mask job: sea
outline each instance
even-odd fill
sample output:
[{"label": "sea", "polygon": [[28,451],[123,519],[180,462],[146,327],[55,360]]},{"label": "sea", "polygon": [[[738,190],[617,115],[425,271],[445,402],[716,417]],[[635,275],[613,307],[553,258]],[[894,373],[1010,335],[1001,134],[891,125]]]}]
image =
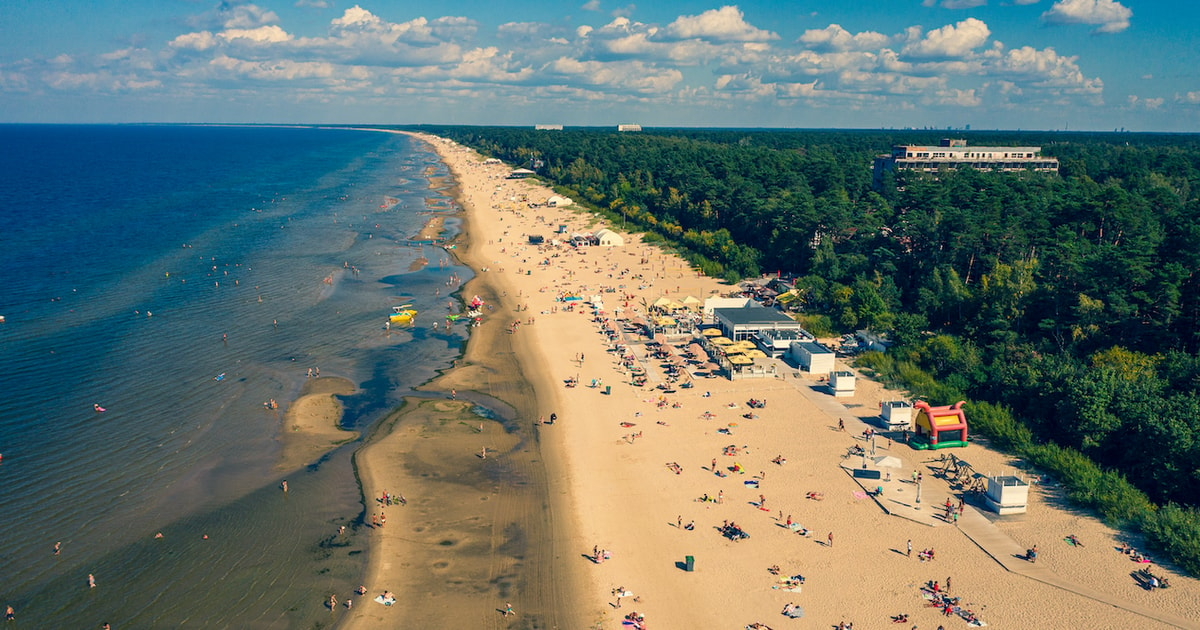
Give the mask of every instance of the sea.
[{"label": "sea", "polygon": [[[466,330],[431,327],[448,306],[453,279],[472,276],[441,247],[411,242],[431,214],[451,207],[449,171],[429,147],[405,135],[344,128],[141,125],[99,126],[0,125],[0,473],[0,605],[13,605],[17,620],[5,628],[262,628],[322,628],[334,625],[334,614],[324,605],[331,593],[348,594],[359,585],[369,551],[361,524],[363,506],[350,455],[360,442],[349,443],[300,470],[278,470],[284,408],[301,392],[311,369],[353,381],[359,391],[343,398],[345,427],[364,432],[462,352]],[[384,328],[391,307],[409,303],[420,312],[414,326]],[[445,227],[453,235],[459,219],[448,214]]]}]

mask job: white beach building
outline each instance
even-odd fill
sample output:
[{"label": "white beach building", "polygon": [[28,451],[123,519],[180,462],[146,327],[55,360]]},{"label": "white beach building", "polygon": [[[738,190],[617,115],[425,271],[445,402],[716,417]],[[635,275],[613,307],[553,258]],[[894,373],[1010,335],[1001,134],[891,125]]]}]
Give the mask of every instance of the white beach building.
[{"label": "white beach building", "polygon": [[593,237],[597,245],[602,246],[621,246],[625,245],[623,237],[619,234],[607,228],[602,228],[594,233]]}]

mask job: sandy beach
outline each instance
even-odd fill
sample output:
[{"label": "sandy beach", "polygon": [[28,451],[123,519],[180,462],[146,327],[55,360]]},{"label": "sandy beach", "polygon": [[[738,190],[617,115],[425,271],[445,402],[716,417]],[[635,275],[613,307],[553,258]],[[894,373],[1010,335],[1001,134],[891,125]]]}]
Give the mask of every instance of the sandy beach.
[{"label": "sandy beach", "polygon": [[[969,627],[964,619],[931,606],[922,589],[947,591],[986,625],[1005,628],[1119,628],[1198,627],[1200,583],[1155,562],[1154,574],[1169,577],[1171,588],[1148,591],[1132,575],[1142,567],[1116,548],[1141,543],[1062,503],[1053,482],[1032,486],[1029,513],[990,520],[971,504],[964,506],[962,525],[941,518],[944,502],[957,506],[961,493],[939,474],[941,454],[913,450],[888,433],[875,438],[876,454],[899,457],[901,464],[874,499],[846,471],[859,461],[847,449],[872,446],[863,435],[883,401],[905,398],[861,377],[854,397],[832,399],[818,378],[782,364],[774,378],[704,378],[697,364],[683,364],[694,387],[664,393],[666,363],[636,327],[614,320],[615,339],[603,330],[618,306],[628,319],[659,298],[706,297],[732,288],[697,274],[678,258],[627,235],[624,246],[576,249],[549,243],[559,225],[584,233],[603,227],[594,216],[568,208],[534,207],[554,193],[532,181],[505,179],[510,167],[484,163],[479,154],[449,142],[423,136],[449,165],[458,183],[466,227],[456,253],[479,274],[462,289],[465,299],[477,294],[489,304],[460,364],[424,388],[445,396],[442,400],[415,399],[379,425],[356,460],[367,503],[367,521],[386,509],[386,525],[372,528],[365,596],[343,615],[345,627],[616,628],[634,611],[647,628],[788,628],[802,624],[781,613],[792,603],[817,627]],[[952,452],[980,473],[1035,473],[978,441]],[[994,551],[1007,547],[977,542],[981,531],[1022,550],[1038,545],[1038,563],[1033,574]],[[607,311],[598,316],[581,302],[569,310],[559,295],[604,296]],[[635,385],[623,360],[628,355],[647,372],[645,386]],[[505,410],[500,418],[479,420],[470,401]],[[920,472],[923,510],[914,510],[911,476]],[[388,506],[377,501],[386,492],[405,496],[405,506]],[[734,541],[719,529],[732,522],[749,537]],[[397,597],[391,607],[368,601],[386,589]],[[684,354],[690,339],[667,340],[672,354]],[[746,407],[751,398],[768,401],[760,410]],[[607,550],[609,560],[592,560],[593,550]],[[936,550],[934,561],[917,558],[926,549]],[[528,244],[533,234],[547,237],[547,244]],[[798,587],[781,580],[802,575]]]},{"label": "sandy beach", "polygon": [[282,447],[277,470],[292,470],[311,463],[337,446],[358,438],[358,432],[345,430],[340,427],[342,407],[336,396],[353,394],[356,388],[353,383],[343,378],[336,377],[312,378],[306,382],[299,397],[290,404],[284,415],[281,435]]}]

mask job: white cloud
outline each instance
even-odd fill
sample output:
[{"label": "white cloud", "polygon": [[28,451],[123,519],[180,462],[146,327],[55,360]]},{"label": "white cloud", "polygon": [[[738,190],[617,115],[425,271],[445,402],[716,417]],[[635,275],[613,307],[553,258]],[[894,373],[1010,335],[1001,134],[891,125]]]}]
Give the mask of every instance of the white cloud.
[{"label": "white cloud", "polygon": [[937,93],[935,102],[940,105],[946,105],[958,107],[979,107],[982,103],[982,99],[976,93],[976,89],[949,89]]},{"label": "white cloud", "polygon": [[1148,110],[1155,110],[1160,109],[1165,102],[1165,98],[1146,98],[1135,95],[1128,95],[1127,100],[1128,104],[1131,109],[1135,109],[1140,108]]},{"label": "white cloud", "polygon": [[202,32],[189,33],[180,35],[170,41],[168,45],[173,48],[201,51],[207,50],[218,45],[218,40],[210,31],[200,31]]},{"label": "white cloud", "polygon": [[583,61],[566,57],[562,57],[547,65],[542,71],[552,77],[556,77],[570,84],[582,83],[588,86],[613,90],[643,93],[660,94],[672,89],[683,79],[682,72],[673,68],[659,68],[635,61],[611,62]]},{"label": "white cloud", "polygon": [[588,11],[600,11],[600,0],[589,0],[579,8],[583,10]]},{"label": "white cloud", "polygon": [[249,29],[228,29],[218,34],[221,39],[231,42],[238,40],[243,40],[260,44],[270,44],[286,42],[292,39],[291,35],[278,26],[272,25]]},{"label": "white cloud", "polygon": [[1114,33],[1126,30],[1130,26],[1131,10],[1114,0],[1059,0],[1041,15],[1044,22],[1052,24],[1085,24],[1098,26],[1094,32],[1103,33]]},{"label": "white cloud", "polygon": [[973,49],[983,45],[990,35],[990,30],[984,22],[975,18],[968,18],[953,25],[947,25],[929,32],[923,38],[909,43],[901,51],[905,56],[928,58],[943,58],[962,57],[971,53]]},{"label": "white cloud", "polygon": [[495,47],[475,49],[464,53],[462,61],[449,72],[449,76],[459,80],[477,82],[504,83],[519,83],[534,77],[534,69],[527,67],[514,67],[512,52],[503,54]]},{"label": "white cloud", "polygon": [[841,26],[837,24],[831,24],[823,29],[811,29],[804,32],[798,40],[816,49],[841,51],[879,49],[888,44],[890,40],[888,36],[872,31],[868,31],[852,34]]},{"label": "white cloud", "polygon": [[299,7],[324,8],[329,8],[330,4],[325,0],[296,0],[295,5],[293,6]]},{"label": "white cloud", "polygon": [[95,89],[101,85],[101,75],[98,73],[78,73],[61,71],[46,74],[43,79],[51,88],[62,90],[77,90],[83,88]]},{"label": "white cloud", "polygon": [[611,17],[627,17],[633,14],[636,10],[636,4],[631,4],[615,9],[611,13]]},{"label": "white cloud", "polygon": [[1035,4],[1041,0],[1013,0],[1013,4],[1018,5],[1028,5]]},{"label": "white cloud", "polygon": [[356,4],[352,7],[345,10],[342,16],[331,21],[331,25],[335,27],[344,28],[359,27],[357,28],[372,27],[378,27],[382,25],[382,20],[367,10]]},{"label": "white cloud", "polygon": [[277,22],[279,18],[274,12],[257,6],[253,4],[235,4],[225,3],[217,11],[223,27],[227,29],[250,29]]},{"label": "white cloud", "polygon": [[665,35],[676,39],[702,39],[717,42],[760,42],[778,39],[778,35],[769,31],[756,28],[745,21],[743,12],[735,6],[725,6],[718,9],[713,9],[696,16],[680,16],[663,30]]},{"label": "white cloud", "polygon": [[231,74],[259,81],[272,82],[284,82],[315,79],[326,80],[337,78],[339,80],[350,78],[359,79],[367,79],[368,75],[365,70],[352,68],[343,68],[329,62],[299,62],[288,60],[260,61],[246,61],[222,55],[210,60],[210,67]]},{"label": "white cloud", "polygon": [[1050,86],[1076,88],[1091,92],[1097,92],[1103,87],[1100,79],[1086,79],[1078,65],[1076,56],[1061,57],[1052,47],[1039,50],[1026,46],[1011,50],[990,65],[991,70],[1002,75],[1025,80],[1041,86]]},{"label": "white cloud", "polygon": [[1190,91],[1184,94],[1176,94],[1174,100],[1191,105],[1200,105],[1200,91]]},{"label": "white cloud", "polygon": [[948,9],[962,9],[973,8],[986,5],[988,0],[939,0],[923,0],[922,4],[927,7],[931,7],[939,5],[943,8]]}]

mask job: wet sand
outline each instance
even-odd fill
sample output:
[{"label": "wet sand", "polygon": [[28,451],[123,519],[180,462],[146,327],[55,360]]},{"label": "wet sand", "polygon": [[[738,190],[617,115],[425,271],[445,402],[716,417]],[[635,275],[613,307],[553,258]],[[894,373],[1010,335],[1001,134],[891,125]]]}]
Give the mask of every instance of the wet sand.
[{"label": "wet sand", "polygon": [[284,416],[281,434],[282,448],[276,469],[285,471],[293,470],[314,462],[336,447],[357,439],[359,433],[341,429],[342,406],[335,396],[353,394],[356,390],[354,384],[346,379],[338,377],[312,378],[305,383],[298,398],[290,404]]},{"label": "wet sand", "polygon": [[[506,602],[521,614],[511,627],[546,628],[584,628],[581,588],[571,555],[575,545],[557,543],[572,531],[571,511],[561,503],[565,497],[551,492],[550,480],[562,466],[557,454],[543,448],[535,418],[541,413],[533,382],[545,380],[524,336],[509,334],[505,324],[518,318],[515,295],[500,276],[483,272],[462,287],[464,301],[477,294],[490,306],[481,325],[473,329],[463,357],[451,370],[419,389],[446,399],[452,390],[458,400],[409,400],[404,407],[380,423],[355,458],[367,507],[365,521],[372,534],[366,581],[369,599],[389,590],[397,597],[397,606],[388,607],[365,601],[346,616],[345,628],[377,628],[381,622],[407,627],[494,627]],[[465,214],[463,233],[455,240],[457,256],[477,271],[488,266],[473,237],[471,213]],[[388,524],[378,528],[369,526],[384,491],[405,495],[407,506],[385,508]],[[472,399],[501,418],[492,420],[472,413]]]}]

